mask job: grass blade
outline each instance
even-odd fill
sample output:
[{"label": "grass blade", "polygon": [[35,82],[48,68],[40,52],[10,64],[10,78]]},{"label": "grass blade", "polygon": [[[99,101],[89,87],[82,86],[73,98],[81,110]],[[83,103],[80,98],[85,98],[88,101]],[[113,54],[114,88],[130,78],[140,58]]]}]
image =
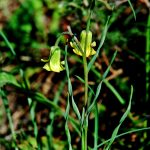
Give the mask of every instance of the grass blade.
[{"label": "grass blade", "polygon": [[16,54],[12,46],[5,35],[4,34],[0,29],[0,34],[6,43],[13,55],[16,56]]},{"label": "grass blade", "polygon": [[131,91],[129,103],[127,109],[121,118],[119,122],[119,124],[114,130],[112,134],[112,136],[109,143],[105,149],[105,150],[109,150],[116,137],[120,127],[123,122],[126,118],[130,111],[131,107],[131,103],[133,92],[133,86],[131,86]]},{"label": "grass blade", "polygon": [[134,17],[136,21],[136,14],[132,5],[130,0],[128,0],[128,2],[130,6],[134,16]]},{"label": "grass blade", "polygon": [[57,110],[57,113],[63,115],[64,115],[64,114],[60,107],[50,100],[48,99],[42,94],[38,92],[29,92],[29,96],[33,98],[32,99],[40,103],[44,104],[48,107],[51,108],[55,108],[53,109]]},{"label": "grass blade", "polygon": [[35,111],[36,107],[36,103],[37,102],[33,101],[32,100],[29,96],[28,98],[28,102],[30,109],[30,115],[33,126],[34,134],[37,144],[37,149],[40,150],[41,148],[41,144],[39,143],[41,143],[38,136],[38,127],[36,121],[36,116]]},{"label": "grass blade", "polygon": [[[119,138],[125,135],[138,132],[149,130],[150,130],[150,127],[143,127],[145,128],[136,129],[123,133],[122,133],[118,135],[117,135],[115,139]],[[110,142],[111,138],[107,140],[98,145],[97,148],[98,148],[104,145],[104,144],[108,144],[106,143]]]},{"label": "grass blade", "polygon": [[16,134],[14,129],[13,122],[10,109],[9,108],[8,100],[6,95],[4,91],[0,88],[0,97],[1,97],[5,108],[9,123],[9,125],[11,132],[13,140],[13,147],[15,147],[15,150],[19,150],[18,149],[16,141]]}]

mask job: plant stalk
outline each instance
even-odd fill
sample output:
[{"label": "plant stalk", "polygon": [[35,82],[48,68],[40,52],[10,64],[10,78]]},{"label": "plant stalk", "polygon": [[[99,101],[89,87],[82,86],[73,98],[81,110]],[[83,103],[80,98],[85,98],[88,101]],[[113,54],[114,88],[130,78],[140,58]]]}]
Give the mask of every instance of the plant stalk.
[{"label": "plant stalk", "polygon": [[[87,63],[86,56],[84,57],[83,55],[83,60],[84,64],[83,62],[84,66],[84,77],[85,83],[84,87],[85,85],[84,89],[85,87],[84,100],[84,106],[85,110],[87,110],[88,104],[88,76]],[[87,114],[85,112],[83,125],[82,134],[82,150],[87,150],[87,131],[88,127],[86,119],[87,118]]]},{"label": "plant stalk", "polygon": [[[84,105],[85,113],[88,107],[88,67],[86,55],[87,38],[87,36],[86,34],[85,47],[84,45],[83,59],[84,75],[84,82],[85,80],[84,89]],[[88,121],[88,117],[86,112],[84,115],[83,129],[82,132],[83,139],[82,137],[83,142],[82,140],[82,145],[84,145],[82,150],[87,150],[87,137]]]},{"label": "plant stalk", "polygon": [[84,70],[84,79],[85,83],[84,88],[85,91],[84,96],[84,104],[85,110],[86,110],[88,103],[87,105],[88,101],[88,72],[87,63],[86,56],[83,56],[83,60]]}]

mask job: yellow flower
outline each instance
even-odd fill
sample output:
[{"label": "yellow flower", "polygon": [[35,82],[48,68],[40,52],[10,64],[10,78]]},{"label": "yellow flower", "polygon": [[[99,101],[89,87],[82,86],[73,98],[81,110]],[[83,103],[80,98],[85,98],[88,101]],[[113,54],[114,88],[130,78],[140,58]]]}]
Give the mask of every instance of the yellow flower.
[{"label": "yellow flower", "polygon": [[[78,55],[83,56],[84,50],[86,51],[86,57],[88,57],[95,54],[97,52],[92,48],[96,46],[96,42],[94,42],[96,41],[92,42],[92,32],[90,31],[89,30],[86,35],[86,32],[87,31],[83,30],[80,35],[80,47],[82,48],[82,52],[80,48],[79,50],[79,46],[74,42],[70,42],[71,47],[73,47],[73,52]],[[87,35],[87,43],[86,41],[86,37]],[[86,50],[85,47],[85,43],[86,45]]]},{"label": "yellow flower", "polygon": [[52,46],[51,49],[50,55],[48,60],[41,59],[41,61],[46,62],[46,63],[43,68],[47,70],[48,71],[59,72],[65,69],[63,65],[64,65],[64,61],[60,61],[61,57],[61,49],[57,46]]}]

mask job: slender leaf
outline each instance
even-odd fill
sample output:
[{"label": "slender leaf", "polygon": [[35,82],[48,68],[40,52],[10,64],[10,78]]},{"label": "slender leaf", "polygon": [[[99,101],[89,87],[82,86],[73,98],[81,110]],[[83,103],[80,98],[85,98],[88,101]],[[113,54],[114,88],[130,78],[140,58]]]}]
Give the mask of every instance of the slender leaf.
[{"label": "slender leaf", "polygon": [[32,123],[34,128],[33,127],[34,131],[34,135],[37,143],[38,149],[39,150],[41,149],[41,145],[38,137],[38,128],[36,120],[36,112],[35,114],[36,104],[37,104],[35,100],[33,103],[33,101],[29,96],[28,99],[28,103],[30,107],[30,114]]},{"label": "slender leaf", "polygon": [[111,85],[105,78],[103,82],[105,83],[105,84],[112,92],[121,104],[125,104],[125,101],[118,92],[113,86],[114,85]]},{"label": "slender leaf", "polygon": [[99,84],[96,91],[96,94],[92,103],[89,107],[88,109],[88,113],[90,113],[98,97],[99,96],[102,85],[102,84],[108,73],[110,69],[110,67],[114,60],[116,56],[117,52],[116,50],[115,52],[108,67],[107,68],[102,77],[102,80]]},{"label": "slender leaf", "polygon": [[32,92],[28,94],[30,95],[28,96],[32,97],[33,100],[37,101],[46,105],[46,106],[51,108],[51,107],[55,109],[57,112],[57,113],[62,115],[63,117],[64,113],[58,105],[57,105],[52,101],[48,99],[42,94],[38,92]]},{"label": "slender leaf", "polygon": [[69,115],[70,105],[69,98],[69,94],[68,96],[67,105],[65,115],[65,119],[67,120]]},{"label": "slender leaf", "polygon": [[75,112],[79,120],[81,120],[81,116],[78,108],[74,100],[73,96],[71,97],[72,99],[72,103],[73,109]]},{"label": "slender leaf", "polygon": [[94,63],[99,54],[101,47],[102,47],[106,37],[108,28],[108,24],[110,19],[110,15],[107,20],[106,24],[104,28],[100,42],[100,43],[95,55],[93,56],[88,65],[88,72],[90,70]]},{"label": "slender leaf", "polygon": [[[81,76],[75,75],[82,83],[86,83],[83,81],[85,80],[80,77]],[[88,85],[88,87],[92,93],[94,96],[95,94],[92,88]]]},{"label": "slender leaf", "polygon": [[83,125],[85,117],[85,108],[83,106],[82,112],[81,125]]},{"label": "slender leaf", "polygon": [[120,127],[123,122],[126,118],[130,111],[131,107],[131,103],[133,92],[133,86],[131,86],[131,91],[129,103],[127,109],[121,118],[119,122],[119,124],[114,130],[112,134],[112,136],[109,143],[105,149],[105,150],[109,150],[116,137]]},{"label": "slender leaf", "polygon": [[69,95],[68,96],[67,105],[66,109],[65,118],[66,118],[65,129],[66,133],[69,146],[69,150],[72,150],[71,139],[70,131],[69,130],[68,125],[67,121],[68,123],[69,112],[70,108]]},{"label": "slender leaf", "polygon": [[0,34],[6,43],[9,48],[10,48],[10,50],[15,57],[16,55],[16,54],[11,44],[8,40],[4,33],[0,30]]},{"label": "slender leaf", "polygon": [[132,5],[130,0],[128,0],[128,2],[132,10],[135,20],[136,20],[136,14]]},{"label": "slender leaf", "polygon": [[95,104],[95,108],[94,112],[95,116],[95,122],[94,127],[95,125],[94,132],[94,150],[97,150],[98,140],[98,131],[99,123],[99,119],[98,108],[97,104]]},{"label": "slender leaf", "polygon": [[99,83],[99,84],[96,91],[96,94],[92,103],[88,108],[87,112],[90,113],[93,108],[96,101],[98,97],[102,86],[103,80]]},{"label": "slender leaf", "polygon": [[0,97],[1,97],[5,108],[9,123],[10,131],[11,129],[12,138],[15,149],[15,150],[19,150],[18,149],[16,141],[16,133],[14,129],[13,120],[11,115],[11,111],[9,107],[8,101],[5,91],[0,88]]},{"label": "slender leaf", "polygon": [[71,139],[71,137],[70,132],[68,127],[67,120],[65,124],[65,129],[66,133],[69,146],[69,150],[72,150]]},{"label": "slender leaf", "polygon": [[[134,129],[130,131],[123,133],[120,134],[116,136],[116,139],[128,134],[139,132],[143,131],[150,130],[150,127],[143,127],[145,128],[135,129]],[[111,141],[111,138],[107,140],[98,145],[97,148],[98,148]]]},{"label": "slender leaf", "polygon": [[79,120],[81,120],[81,116],[78,108],[74,100],[72,89],[72,86],[69,75],[69,69],[67,59],[67,46],[66,44],[65,51],[65,64],[66,72],[68,80],[68,88],[69,94],[71,97],[73,109],[77,116]]},{"label": "slender leaf", "polygon": [[80,123],[72,117],[70,115],[68,119],[69,120],[75,130],[78,134],[80,136],[81,136],[80,129]]},{"label": "slender leaf", "polygon": [[103,79],[105,79],[108,73],[113,62],[117,54],[117,51],[114,52],[116,53],[114,53],[110,63],[103,75],[102,78]]}]

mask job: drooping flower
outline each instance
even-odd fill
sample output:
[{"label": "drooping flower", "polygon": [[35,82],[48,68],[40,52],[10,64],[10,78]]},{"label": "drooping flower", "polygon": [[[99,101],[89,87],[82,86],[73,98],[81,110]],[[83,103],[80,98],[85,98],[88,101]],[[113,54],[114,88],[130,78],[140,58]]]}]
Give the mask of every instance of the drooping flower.
[{"label": "drooping flower", "polygon": [[46,63],[43,68],[47,70],[48,71],[59,72],[65,69],[63,65],[64,65],[64,61],[61,61],[61,49],[57,46],[52,46],[51,49],[50,55],[48,60],[41,59],[41,61],[46,62]]},{"label": "drooping flower", "polygon": [[[77,44],[78,43],[72,42],[70,42],[71,47],[73,47],[73,52],[78,55],[83,56],[84,51],[86,51],[86,57],[88,57],[95,54],[97,52],[92,48],[96,46],[96,42],[94,42],[96,41],[92,42],[92,32],[90,31],[87,32],[87,34],[85,30],[83,30],[80,35],[80,45],[81,49],[79,47]],[[86,43],[86,47],[85,45]],[[80,50],[82,49],[82,51]]]}]

